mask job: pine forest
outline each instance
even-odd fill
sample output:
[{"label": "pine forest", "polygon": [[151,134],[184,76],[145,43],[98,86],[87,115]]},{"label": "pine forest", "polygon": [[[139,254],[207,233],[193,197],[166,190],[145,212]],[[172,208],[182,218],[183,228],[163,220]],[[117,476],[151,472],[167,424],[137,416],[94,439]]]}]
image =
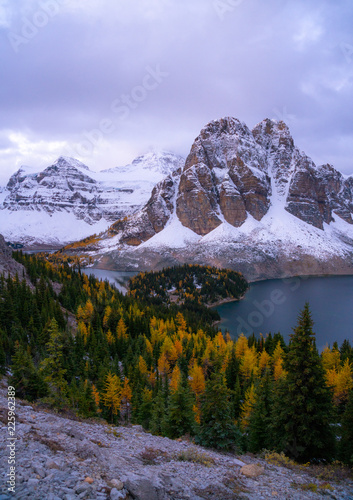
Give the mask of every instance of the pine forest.
[{"label": "pine forest", "polygon": [[0,278],[0,371],[10,373],[9,382],[16,388],[17,396],[42,406],[86,418],[99,418],[120,425],[139,424],[153,434],[177,438],[186,435],[203,446],[226,451],[258,453],[265,449],[284,454],[300,463],[341,461],[353,466],[353,349],[348,340],[339,346],[335,343],[318,354],[309,303],[300,311],[289,342],[285,342],[280,333],[246,337],[242,333],[236,340],[217,330],[218,313],[207,306],[222,300],[240,299],[249,286],[241,274],[223,269],[189,265],[166,269],[157,273],[141,273],[131,280],[129,294],[123,295],[112,285],[85,274],[66,263],[54,263],[37,256],[14,252],[14,258],[25,266],[26,275],[13,277],[4,275]]}]

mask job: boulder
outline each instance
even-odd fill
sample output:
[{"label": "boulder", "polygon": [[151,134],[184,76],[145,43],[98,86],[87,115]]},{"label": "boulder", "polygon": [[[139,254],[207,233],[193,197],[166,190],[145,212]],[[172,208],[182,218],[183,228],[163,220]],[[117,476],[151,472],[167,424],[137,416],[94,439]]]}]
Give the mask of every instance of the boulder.
[{"label": "boulder", "polygon": [[253,464],[247,464],[249,465],[244,465],[240,470],[241,474],[249,478],[254,479],[261,475],[265,473],[265,469],[263,467]]}]

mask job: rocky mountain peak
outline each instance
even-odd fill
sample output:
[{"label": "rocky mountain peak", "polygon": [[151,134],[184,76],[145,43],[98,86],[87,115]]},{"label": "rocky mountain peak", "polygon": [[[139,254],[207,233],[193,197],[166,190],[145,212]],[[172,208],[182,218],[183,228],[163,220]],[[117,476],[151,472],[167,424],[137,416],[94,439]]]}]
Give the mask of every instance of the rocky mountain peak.
[{"label": "rocky mountain peak", "polygon": [[207,234],[218,226],[225,220],[235,227],[242,225],[249,213],[257,220],[261,220],[267,211],[270,203],[269,195],[271,191],[270,180],[267,174],[266,165],[261,155],[261,151],[248,127],[237,119],[227,117],[209,123],[195,140],[188,157],[181,177],[177,202],[177,214],[182,224],[200,235]]},{"label": "rocky mountain peak", "polygon": [[154,187],[170,173],[180,172],[186,161],[179,156],[166,152],[153,152],[139,157],[129,165],[107,171],[93,172],[80,161],[63,155],[43,170],[21,167],[10,179],[2,194],[0,206],[0,224],[7,240],[32,244],[63,244],[106,230],[110,224],[135,212],[143,207],[150,197]]},{"label": "rocky mountain peak", "polygon": [[54,163],[53,165],[58,167],[61,168],[66,168],[73,167],[83,169],[89,171],[89,167],[80,161],[74,158],[65,156],[60,156]]},{"label": "rocky mountain peak", "polygon": [[287,125],[281,121],[265,119],[251,130],[238,119],[227,117],[208,123],[196,138],[180,174],[176,172],[156,186],[147,204],[134,215],[113,225],[110,235],[115,238],[115,243],[109,241],[109,248],[117,247],[116,257],[121,264],[123,252],[127,263],[134,259],[135,265],[157,267],[159,263],[192,262],[228,267],[233,261],[235,269],[243,262],[242,270],[250,277],[274,277],[287,273],[292,264],[277,263],[279,258],[286,262],[293,262],[294,273],[315,273],[327,269],[326,263],[327,255],[334,256],[342,270],[351,269],[353,250],[353,177],[344,176],[331,165],[316,166],[308,156],[297,148]]}]

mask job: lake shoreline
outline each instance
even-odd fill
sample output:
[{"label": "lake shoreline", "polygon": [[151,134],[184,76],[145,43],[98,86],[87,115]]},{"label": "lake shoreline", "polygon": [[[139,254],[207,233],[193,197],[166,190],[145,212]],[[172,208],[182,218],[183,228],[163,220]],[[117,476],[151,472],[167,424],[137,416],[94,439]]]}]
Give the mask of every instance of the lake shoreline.
[{"label": "lake shoreline", "polygon": [[208,304],[209,303],[203,304],[208,308],[215,308],[223,304],[240,301],[244,299],[246,295],[247,292],[249,291],[250,287],[249,287],[244,294],[237,298],[233,297],[227,297],[218,301],[214,303]]},{"label": "lake shoreline", "polygon": [[297,323],[299,314],[307,301],[309,304],[314,324],[313,331],[316,335],[317,346],[321,352],[326,343],[330,345],[336,340],[339,345],[346,339],[353,343],[353,311],[351,305],[353,301],[353,275],[343,275],[309,276],[298,276],[289,278],[272,280],[262,280],[256,283],[252,283],[244,299],[233,304],[222,304],[216,309],[221,319],[218,327],[223,331],[229,331],[232,338],[237,338],[241,332],[248,336],[253,334],[257,337],[261,334],[281,332],[287,342]]}]

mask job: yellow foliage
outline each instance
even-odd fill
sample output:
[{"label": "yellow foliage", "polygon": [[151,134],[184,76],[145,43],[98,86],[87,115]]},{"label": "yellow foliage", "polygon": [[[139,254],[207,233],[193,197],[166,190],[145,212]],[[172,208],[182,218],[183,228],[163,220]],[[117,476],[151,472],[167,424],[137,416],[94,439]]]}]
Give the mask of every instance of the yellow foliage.
[{"label": "yellow foliage", "polygon": [[146,362],[142,356],[140,354],[139,359],[139,365],[138,363],[139,370],[142,375],[144,375],[148,373],[147,365]]},{"label": "yellow foliage", "polygon": [[170,382],[170,389],[171,393],[175,393],[178,389],[179,385],[181,381],[181,375],[180,368],[177,366],[175,366],[173,370]]},{"label": "yellow foliage", "polygon": [[88,322],[92,320],[94,313],[94,308],[92,302],[88,299],[85,305],[84,312],[85,316],[85,320]]},{"label": "yellow foliage", "polygon": [[211,355],[213,350],[213,344],[211,340],[212,339],[207,338],[206,340],[206,344],[202,358],[202,360],[203,364],[211,359]]},{"label": "yellow foliage", "polygon": [[108,343],[111,344],[115,341],[115,339],[111,331],[109,329],[106,335],[106,338]]},{"label": "yellow foliage", "polygon": [[259,358],[259,369],[262,371],[269,367],[270,363],[270,355],[264,350],[263,350],[260,355]]},{"label": "yellow foliage", "polygon": [[129,385],[129,379],[127,378],[124,379],[124,384],[122,388],[120,396],[121,400],[122,403],[126,404],[126,403],[131,401],[132,397],[132,391]]},{"label": "yellow foliage", "polygon": [[152,317],[150,321],[150,327],[151,329],[155,329],[157,326],[157,321],[156,317]]},{"label": "yellow foliage", "polygon": [[150,323],[151,341],[151,342],[153,346],[158,342],[163,342],[164,340],[167,336],[167,326],[163,319],[156,320],[156,318],[152,318]]},{"label": "yellow foliage", "polygon": [[153,348],[151,343],[145,336],[146,348],[147,352],[152,355],[153,353]]},{"label": "yellow foliage", "polygon": [[236,356],[239,360],[245,353],[245,352],[248,348],[248,340],[243,333],[241,333],[238,338],[235,344],[235,348]]},{"label": "yellow foliage", "polygon": [[199,424],[200,424],[201,420],[201,410],[198,404],[194,404],[196,405],[193,405],[194,418],[196,423]]},{"label": "yellow foliage", "polygon": [[149,382],[153,388],[155,386],[156,378],[156,373],[152,371],[151,371],[148,376]]},{"label": "yellow foliage", "polygon": [[158,370],[160,375],[163,376],[167,376],[169,372],[170,368],[170,366],[165,353],[162,353],[158,360]]},{"label": "yellow foliage", "polygon": [[187,324],[183,315],[181,314],[183,313],[178,312],[176,316],[176,324],[178,328],[178,330],[187,332],[186,331],[187,329]]},{"label": "yellow foliage", "polygon": [[82,306],[80,305],[77,310],[77,314],[76,315],[77,321],[79,321],[79,322],[84,320],[84,312]]},{"label": "yellow foliage", "polygon": [[352,371],[352,367],[347,358],[342,367],[337,370],[333,368],[326,371],[326,379],[327,385],[333,387],[333,398],[335,405],[339,405],[343,402],[347,401],[349,392],[353,387]]},{"label": "yellow foliage", "polygon": [[241,425],[242,430],[244,430],[249,426],[251,414],[255,403],[256,401],[256,395],[254,385],[253,383],[250,388],[246,391],[245,396],[244,402],[241,407],[240,425]]},{"label": "yellow foliage", "polygon": [[252,348],[247,348],[241,360],[240,367],[240,373],[247,381],[251,376],[252,373],[255,377],[258,372],[258,354],[256,351],[255,346],[250,347]]},{"label": "yellow foliage", "polygon": [[173,343],[170,337],[166,336],[164,340],[163,344],[161,348],[161,352],[162,354],[164,353],[169,359],[170,352],[172,351],[173,347]]},{"label": "yellow foliage", "polygon": [[90,322],[93,317],[94,312],[94,308],[92,302],[88,299],[84,307],[80,306],[78,307],[76,316],[78,321],[84,321],[86,324]]},{"label": "yellow foliage", "polygon": [[287,373],[284,369],[283,366],[283,360],[280,358],[278,358],[275,362],[273,366],[273,372],[275,381],[277,381],[281,378],[285,377]]},{"label": "yellow foliage", "polygon": [[281,378],[286,376],[286,373],[283,367],[283,363],[284,351],[282,347],[281,346],[280,342],[278,342],[274,352],[271,359],[273,364],[273,369],[274,379],[277,381]]},{"label": "yellow foliage", "polygon": [[112,311],[111,307],[108,305],[105,309],[105,313],[103,319],[103,324],[104,328],[106,328]]},{"label": "yellow foliage", "polygon": [[117,332],[117,338],[120,340],[127,340],[128,338],[127,332],[127,328],[124,321],[122,317],[119,320],[117,327],[116,334]]},{"label": "yellow foliage", "polygon": [[97,408],[97,412],[100,413],[102,411],[99,407],[100,401],[100,396],[98,391],[95,385],[93,383],[92,386],[92,392],[96,407]]},{"label": "yellow foliage", "polygon": [[280,341],[279,340],[274,351],[272,355],[272,363],[274,364],[279,359],[283,359],[284,355],[284,351],[281,345]]},{"label": "yellow foliage", "polygon": [[336,349],[331,350],[327,345],[322,352],[321,354],[323,367],[324,367],[325,371],[333,369],[338,369],[340,365],[341,362],[340,355],[339,351]]},{"label": "yellow foliage", "polygon": [[180,340],[176,340],[174,343],[174,347],[177,354],[177,358],[179,358],[181,356],[183,349],[182,342],[181,344]]},{"label": "yellow foliage", "polygon": [[222,356],[224,356],[224,355],[227,350],[227,345],[223,336],[222,332],[218,332],[214,339],[213,340],[214,347],[216,348],[218,353]]},{"label": "yellow foliage", "polygon": [[116,415],[120,407],[121,399],[121,384],[120,380],[116,374],[109,372],[106,379],[104,391],[102,395],[103,403],[106,407],[110,409],[112,415]]},{"label": "yellow foliage", "polygon": [[179,356],[178,352],[174,344],[173,344],[171,349],[168,354],[168,358],[171,364],[174,365],[176,362]]},{"label": "yellow foliage", "polygon": [[89,330],[88,329],[84,322],[81,319],[78,324],[78,331],[84,338],[84,344],[86,345],[89,334]]},{"label": "yellow foliage", "polygon": [[202,368],[195,362],[189,371],[189,381],[191,389],[194,393],[197,396],[205,392],[205,377]]}]

